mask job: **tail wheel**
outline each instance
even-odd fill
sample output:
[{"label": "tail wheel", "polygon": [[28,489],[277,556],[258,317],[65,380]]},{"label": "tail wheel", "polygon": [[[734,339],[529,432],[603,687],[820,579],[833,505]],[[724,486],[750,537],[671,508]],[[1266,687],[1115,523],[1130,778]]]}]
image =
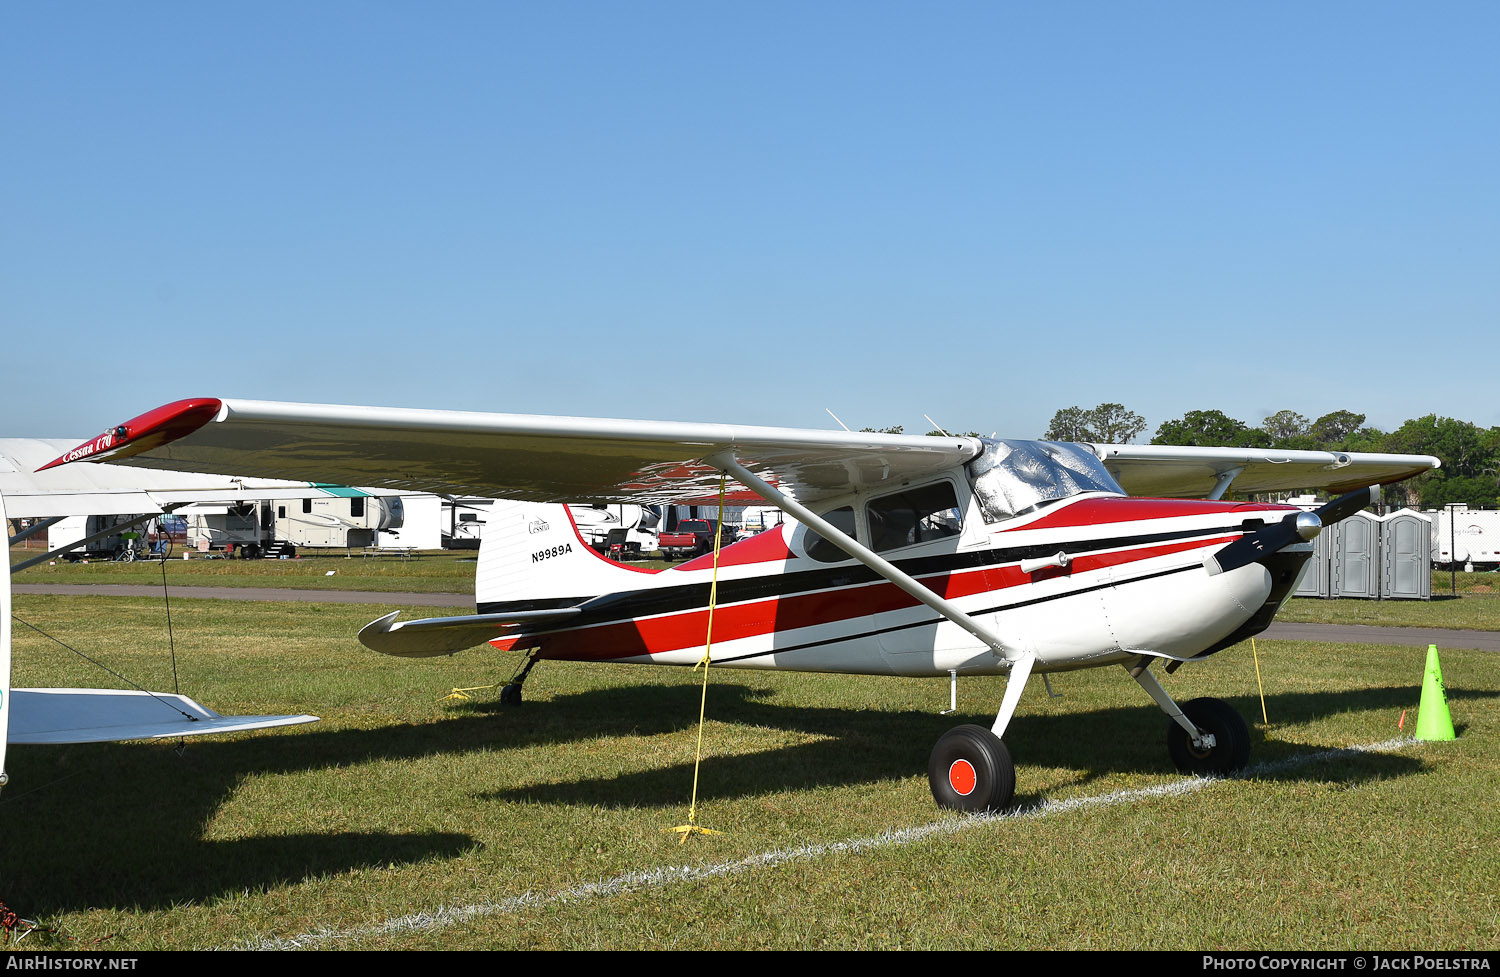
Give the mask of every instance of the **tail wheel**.
[{"label": "tail wheel", "polygon": [[1225,702],[1215,698],[1197,698],[1181,705],[1182,712],[1198,728],[1214,736],[1216,745],[1206,749],[1195,747],[1186,731],[1175,721],[1168,721],[1167,746],[1172,759],[1179,771],[1201,775],[1229,773],[1244,767],[1249,759],[1251,744],[1249,728],[1239,713]]},{"label": "tail wheel", "polygon": [[932,793],[939,806],[969,812],[991,812],[1003,810],[1010,805],[1014,795],[1015,779],[1014,764],[1005,744],[989,730],[974,724],[952,728],[940,738],[932,751],[929,763],[929,781]]}]

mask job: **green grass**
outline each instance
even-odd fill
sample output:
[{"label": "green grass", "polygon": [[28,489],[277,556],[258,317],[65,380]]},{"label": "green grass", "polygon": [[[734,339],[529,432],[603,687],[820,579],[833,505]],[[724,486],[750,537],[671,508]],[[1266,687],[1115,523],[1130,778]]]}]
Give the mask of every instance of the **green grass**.
[{"label": "green grass", "polygon": [[[167,582],[173,586],[226,586],[427,593],[474,593],[475,551],[423,551],[416,557],[346,555],[344,550],[308,551],[292,560],[245,560],[207,559],[194,554],[186,562],[179,557],[165,561]],[[17,584],[128,584],[160,586],[163,574],[161,561],[71,563],[60,559],[31,567],[13,576]],[[12,563],[29,558],[26,550],[12,546]]]},{"label": "green grass", "polygon": [[[450,688],[504,681],[517,656],[468,652],[439,660],[403,661],[367,653],[352,635],[382,607],[198,601],[172,605],[182,689],[222,712],[313,712],[325,721],[290,730],[191,742],[181,757],[169,745],[119,744],[14,749],[1,809],[0,901],[83,942],[113,934],[109,950],[230,946],[324,929],[361,929],[438,905],[493,907],[446,929],[361,934],[330,945],[357,948],[1233,947],[1494,947],[1500,938],[1500,751],[1495,750],[1500,657],[1453,650],[1442,660],[1458,741],[1327,760],[1169,795],[1046,815],[973,823],[933,809],[924,774],[929,747],[952,724],[991,721],[1004,680],[965,679],[957,716],[945,717],[947,681],[729,671],[712,672],[698,821],[725,833],[680,844],[665,830],[686,820],[699,691],[689,670],[544,662],[533,674],[523,708],[501,709],[494,689],[467,701],[441,701]],[[1249,648],[1234,648],[1164,680],[1175,696],[1222,695],[1255,722],[1255,763],[1392,738],[1403,708],[1414,718],[1425,648],[1403,648],[1259,641],[1271,726],[1262,727]],[[1006,739],[1018,761],[1018,803],[1090,797],[1180,782],[1163,749],[1164,718],[1117,668],[1055,676],[1058,700],[1031,686]],[[15,611],[146,685],[171,688],[160,608],[143,599],[19,597]],[[958,829],[908,844],[821,854],[607,895],[551,895],[650,868],[733,863],[760,854],[936,823]],[[70,653],[18,626],[16,685],[118,685]],[[538,904],[494,910],[529,892]]]},{"label": "green grass", "polygon": [[1346,599],[1330,600],[1300,598],[1291,600],[1277,615],[1277,621],[1305,623],[1324,623],[1403,627],[1453,628],[1491,631],[1500,630],[1500,598],[1484,595],[1470,595],[1451,598],[1444,595],[1429,601],[1381,601]]},{"label": "green grass", "polygon": [[[393,555],[348,556],[345,550],[303,550],[295,560],[207,559],[195,553],[187,561],[178,556],[165,562],[166,577],[171,586],[247,587],[426,593],[474,593],[476,551],[422,551],[412,559]],[[123,584],[161,586],[163,565],[157,560],[122,563],[99,561],[73,563],[59,559],[22,570],[13,578],[17,584]],[[38,555],[38,551],[16,546],[11,548],[12,564]],[[646,560],[631,565],[653,569],[673,566],[683,561]]]},{"label": "green grass", "polygon": [[1432,592],[1434,596],[1463,596],[1478,595],[1493,596],[1500,595],[1500,572],[1452,572],[1434,569],[1432,575]]}]

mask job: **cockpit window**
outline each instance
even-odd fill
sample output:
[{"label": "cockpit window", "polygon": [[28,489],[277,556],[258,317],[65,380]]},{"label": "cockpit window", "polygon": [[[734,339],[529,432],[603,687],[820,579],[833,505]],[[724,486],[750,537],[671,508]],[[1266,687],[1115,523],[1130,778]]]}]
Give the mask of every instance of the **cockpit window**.
[{"label": "cockpit window", "polygon": [[[820,562],[835,562],[850,559],[847,553],[808,528],[804,545],[808,557]],[[856,538],[854,509],[848,505],[822,514],[824,519],[851,538]]]},{"label": "cockpit window", "polygon": [[960,514],[953,484],[947,481],[939,482],[871,500],[866,510],[873,548],[878,552],[960,534],[962,528]]},{"label": "cockpit window", "polygon": [[967,466],[968,475],[986,523],[996,522],[1031,511],[1041,506],[1086,492],[1125,493],[1092,452],[1077,444],[1058,442],[982,439],[986,449]]}]

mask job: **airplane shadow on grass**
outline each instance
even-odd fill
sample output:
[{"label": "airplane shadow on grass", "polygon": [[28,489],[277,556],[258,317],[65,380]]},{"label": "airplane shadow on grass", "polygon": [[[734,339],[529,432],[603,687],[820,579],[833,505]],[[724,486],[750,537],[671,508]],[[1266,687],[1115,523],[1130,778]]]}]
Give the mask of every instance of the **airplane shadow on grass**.
[{"label": "airplane shadow on grass", "polygon": [[[788,708],[761,701],[745,686],[714,686],[711,716],[716,721],[790,730],[828,737],[813,743],[746,755],[714,756],[710,744],[698,780],[698,799],[730,798],[904,778],[925,773],[931,746],[947,729],[967,722],[989,728],[993,714],[960,713],[946,717],[923,711],[872,712],[855,709]],[[1116,772],[1149,771],[1176,773],[1166,751],[1166,718],[1153,704],[1057,716],[1017,716],[1005,739],[1017,764],[1078,770],[1070,782],[1078,785]],[[487,794],[495,800],[585,805],[667,807],[682,806],[684,785],[692,780],[691,759],[671,766],[567,782],[516,787]],[[1324,693],[1289,693],[1269,696],[1266,705],[1286,726],[1343,711],[1398,710],[1415,701],[1418,689],[1388,688]],[[613,691],[602,695],[628,697],[635,705],[593,705],[597,692],[559,699],[543,707],[573,713],[576,704],[626,717],[622,733],[650,732],[637,718],[696,715],[699,691],[690,687],[656,687],[646,709],[638,699],[645,690]],[[1392,754],[1372,754],[1346,760],[1255,773],[1266,778],[1359,781],[1395,776],[1423,769],[1420,759]],[[1252,729],[1252,766],[1305,752],[1310,748],[1265,741],[1263,732]],[[1260,711],[1255,697],[1245,696],[1227,700],[1247,717]],[[1448,690],[1450,698],[1500,697],[1500,692]],[[1018,794],[1017,803],[1040,799]]]},{"label": "airplane shadow on grass", "polygon": [[[696,722],[700,691],[691,684],[656,684],[587,691],[507,710],[494,703],[466,704],[436,722],[356,730],[321,730],[192,743],[181,759],[162,748],[110,744],[28,748],[11,753],[12,784],[0,798],[0,900],[40,916],[87,906],[161,908],[247,890],[267,889],[346,871],[456,857],[481,844],[474,836],[456,832],[346,831],[258,835],[229,841],[203,837],[222,806],[248,774],[287,774],[474,751],[494,753],[567,743],[690,731]],[[698,785],[700,800],[902,779],[924,773],[931,746],[945,730],[965,722],[989,726],[992,715],[780,706],[764,691],[740,684],[722,684],[709,690],[713,721],[817,735],[817,742],[737,756],[713,756],[711,742]],[[1075,784],[1122,771],[1173,772],[1164,745],[1164,717],[1151,705],[1068,715],[1019,716],[1005,738],[1019,764],[1076,770]],[[671,766],[545,785],[523,785],[479,795],[483,801],[619,807],[680,807],[693,767],[687,758]],[[1385,688],[1348,692],[1280,694],[1267,701],[1284,724],[1344,711],[1398,710],[1416,700],[1416,689]],[[1417,772],[1425,764],[1409,756],[1382,754],[1278,772],[1277,777],[1356,782]],[[1307,750],[1265,741],[1255,730],[1253,763]],[[1259,711],[1252,697],[1230,700],[1246,716]],[[1449,689],[1449,699],[1500,695]],[[401,821],[399,792],[386,822]],[[331,827],[346,812],[329,811]]]}]

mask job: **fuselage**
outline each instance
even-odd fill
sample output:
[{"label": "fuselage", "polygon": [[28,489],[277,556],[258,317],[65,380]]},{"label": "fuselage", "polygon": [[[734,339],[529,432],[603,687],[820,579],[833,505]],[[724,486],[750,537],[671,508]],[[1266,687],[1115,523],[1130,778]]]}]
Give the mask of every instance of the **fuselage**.
[{"label": "fuselage", "polygon": [[[1037,672],[1108,665],[1145,654],[1185,661],[1262,629],[1291,590],[1312,547],[1290,546],[1270,559],[1221,573],[1210,572],[1204,557],[1294,509],[1286,506],[1190,500],[1137,499],[1106,492],[1085,492],[998,520],[989,520],[958,475],[940,481],[955,503],[950,521],[925,538],[921,529],[890,539],[890,507],[881,508],[882,498],[833,500],[820,508],[845,514],[846,530],[874,548],[891,541],[881,555],[1018,647],[1035,653]],[[541,658],[691,665],[702,659],[709,636],[710,591],[714,592],[711,657],[715,666],[916,676],[1006,673],[1011,662],[873,571],[837,552],[803,526],[782,526],[724,548],[716,564],[711,554],[657,573],[630,572],[588,550],[585,556],[621,573],[575,572],[569,582],[609,583],[608,589],[561,591],[538,601],[487,601],[481,588],[480,614],[528,606],[581,606],[584,612],[563,626],[513,630],[492,643],[502,649],[540,648]],[[561,545],[536,537],[543,564]],[[933,481],[905,491],[920,498]]]}]

